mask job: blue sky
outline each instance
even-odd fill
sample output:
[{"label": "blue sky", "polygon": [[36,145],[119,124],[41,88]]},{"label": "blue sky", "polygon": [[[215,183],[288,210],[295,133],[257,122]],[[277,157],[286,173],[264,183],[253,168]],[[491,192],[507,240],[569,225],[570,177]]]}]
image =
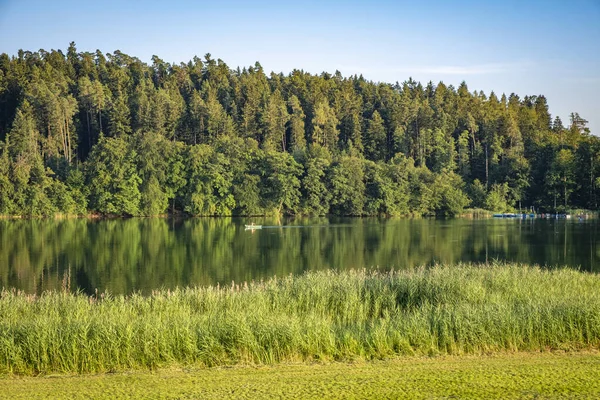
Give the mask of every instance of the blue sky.
[{"label": "blue sky", "polygon": [[548,99],[551,115],[561,117],[567,125],[569,112],[575,111],[588,120],[593,133],[600,135],[600,0],[446,1],[311,1],[280,2],[260,0],[248,1],[78,1],[0,0],[0,51],[13,55],[19,50],[66,49],[70,41],[76,41],[78,50],[112,52],[117,49],[146,61],[154,54],[169,62],[181,62],[208,53],[225,61],[232,68],[251,65],[258,60],[267,71],[287,73],[296,68],[315,73],[340,71],[345,75],[360,74],[374,81],[401,82],[411,77],[424,83],[431,81],[456,85],[465,80],[471,90],[509,94],[514,92],[521,96],[544,94]]}]

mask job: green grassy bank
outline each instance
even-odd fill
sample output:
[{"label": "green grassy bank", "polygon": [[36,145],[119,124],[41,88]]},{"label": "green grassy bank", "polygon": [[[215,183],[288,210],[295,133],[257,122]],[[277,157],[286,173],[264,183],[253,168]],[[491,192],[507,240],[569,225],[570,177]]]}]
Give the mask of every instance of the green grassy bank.
[{"label": "green grassy bank", "polygon": [[498,264],[487,266],[456,265],[387,273],[355,272],[318,272],[246,284],[156,292],[150,296],[89,297],[67,293],[48,293],[38,297],[4,290],[0,296],[0,373],[31,375],[42,373],[86,373],[192,365],[216,366],[238,364],[258,365],[285,362],[371,360],[398,356],[484,354],[509,351],[567,350],[596,349],[600,347],[600,276],[565,269],[549,271],[526,266]]},{"label": "green grassy bank", "polygon": [[594,399],[600,398],[600,357],[597,353],[582,352],[573,354],[555,353],[532,353],[496,354],[492,356],[450,356],[430,358],[404,358],[370,362],[310,364],[280,364],[273,366],[221,368],[176,368],[108,374],[30,377],[11,377],[0,379],[0,399],[142,399],[388,399],[434,399],[449,398],[472,399]]}]

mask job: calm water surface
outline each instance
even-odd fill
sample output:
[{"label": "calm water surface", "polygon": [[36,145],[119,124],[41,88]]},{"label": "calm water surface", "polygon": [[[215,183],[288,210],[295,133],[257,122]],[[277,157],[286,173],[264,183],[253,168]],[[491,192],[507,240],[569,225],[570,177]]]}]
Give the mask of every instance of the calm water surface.
[{"label": "calm water surface", "polygon": [[108,291],[115,294],[148,293],[155,289],[237,282],[301,273],[306,270],[377,268],[384,270],[409,268],[437,263],[478,262],[505,260],[539,264],[551,267],[564,265],[592,272],[600,272],[599,220],[510,220],[486,219],[482,220],[340,219],[307,219],[283,220],[253,219],[254,223],[263,225],[263,229],[248,232],[243,225],[251,220],[231,218],[196,218],[192,219],[44,220],[0,220],[0,287],[15,288],[32,293],[65,287],[90,293]]}]

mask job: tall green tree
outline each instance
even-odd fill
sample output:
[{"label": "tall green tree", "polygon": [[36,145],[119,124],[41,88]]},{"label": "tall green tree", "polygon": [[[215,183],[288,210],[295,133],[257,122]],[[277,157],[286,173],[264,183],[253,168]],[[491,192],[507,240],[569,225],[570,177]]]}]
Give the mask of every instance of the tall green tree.
[{"label": "tall green tree", "polygon": [[313,119],[312,120],[313,130],[312,143],[319,145],[326,148],[331,151],[336,150],[339,132],[337,127],[338,121],[333,109],[329,105],[327,101],[321,101],[316,105]]},{"label": "tall green tree", "polygon": [[125,137],[106,137],[102,135],[93,149],[86,163],[86,183],[90,191],[90,206],[92,210],[104,214],[133,215],[140,215],[140,203],[141,199],[140,186],[142,182],[137,169],[137,152],[132,148],[131,141]]},{"label": "tall green tree", "polygon": [[372,118],[367,121],[367,127],[365,131],[365,136],[363,139],[365,155],[368,159],[376,161],[385,159],[386,150],[386,141],[387,135],[383,120],[377,110],[373,112]]},{"label": "tall green tree", "polygon": [[140,190],[140,214],[150,216],[166,213],[170,200],[174,200],[179,190],[185,184],[184,169],[182,155],[183,149],[181,145],[168,140],[165,136],[155,132],[138,132],[134,139],[134,148],[137,154],[137,170],[141,179]]},{"label": "tall green tree", "polygon": [[576,184],[575,179],[575,157],[573,153],[570,149],[561,149],[556,154],[552,164],[551,168],[548,172],[547,180],[555,196],[555,202],[554,207],[557,207],[556,199],[562,196],[564,210],[566,211],[569,201],[569,197],[575,188]]},{"label": "tall green tree", "polygon": [[287,151],[286,125],[290,119],[285,102],[279,90],[276,90],[268,99],[263,117],[264,127],[263,147],[268,150],[276,150]]},{"label": "tall green tree", "polygon": [[5,143],[0,143],[0,215],[8,215],[12,213],[14,209],[13,199],[14,193],[14,187],[10,179],[10,171],[11,163],[8,151],[9,138],[8,136]]},{"label": "tall green tree", "polygon": [[217,91],[207,82],[202,89],[204,96],[206,122],[205,122],[207,142],[211,142],[220,137],[225,136],[233,136],[235,131],[233,119],[227,114],[217,97]]},{"label": "tall green tree", "polygon": [[453,217],[460,214],[471,201],[470,200],[463,190],[464,188],[464,184],[460,176],[449,170],[443,170],[434,178],[434,209],[436,216]]},{"label": "tall green tree", "polygon": [[305,125],[305,115],[301,105],[298,99],[295,95],[292,95],[288,101],[289,107],[291,110],[290,116],[288,124],[290,149],[298,149],[302,150],[306,148]]},{"label": "tall green tree", "polygon": [[444,170],[454,171],[456,167],[456,150],[454,138],[450,135],[443,132],[441,129],[437,128],[431,134],[431,142],[430,152],[427,158],[427,164],[431,170],[437,173],[440,173]]},{"label": "tall green tree", "polygon": [[42,155],[42,137],[36,126],[33,108],[25,100],[17,112],[7,140],[8,147],[5,152],[4,160],[9,160],[10,176],[13,190],[12,205],[21,215],[32,216],[51,216],[57,211],[52,204],[48,196],[52,181],[50,177],[52,171],[45,168]]},{"label": "tall green tree", "polygon": [[328,213],[331,199],[331,195],[326,186],[326,175],[331,163],[331,155],[328,150],[317,145],[310,147],[303,161],[305,171],[301,180],[301,188],[302,198],[301,196],[302,211],[304,214],[315,215],[324,215]]},{"label": "tall green tree", "polygon": [[465,180],[469,178],[471,173],[470,162],[469,134],[469,133],[466,129],[460,133],[457,142],[457,171],[461,177]]},{"label": "tall green tree", "polygon": [[338,215],[353,216],[359,216],[363,214],[365,203],[365,189],[363,160],[355,156],[349,155],[343,155],[333,162],[329,172],[329,190],[331,194],[331,212]]},{"label": "tall green tree", "polygon": [[263,161],[263,174],[261,197],[266,200],[267,208],[275,210],[277,215],[284,214],[295,214],[298,210],[300,199],[300,187],[301,165],[297,163],[289,153],[284,153],[273,151],[268,151],[264,154]]},{"label": "tall green tree", "polygon": [[236,204],[233,192],[233,173],[228,159],[209,145],[196,145],[190,147],[188,158],[189,162],[187,182],[184,198],[184,210],[193,215],[216,216],[230,216]]}]

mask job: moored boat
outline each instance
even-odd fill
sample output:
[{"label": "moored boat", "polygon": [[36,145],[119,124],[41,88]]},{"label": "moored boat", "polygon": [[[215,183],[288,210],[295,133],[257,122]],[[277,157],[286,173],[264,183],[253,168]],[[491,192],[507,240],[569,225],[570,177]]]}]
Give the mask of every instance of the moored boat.
[{"label": "moored boat", "polygon": [[251,224],[249,225],[245,225],[245,229],[248,230],[262,229],[262,225],[259,225]]}]

